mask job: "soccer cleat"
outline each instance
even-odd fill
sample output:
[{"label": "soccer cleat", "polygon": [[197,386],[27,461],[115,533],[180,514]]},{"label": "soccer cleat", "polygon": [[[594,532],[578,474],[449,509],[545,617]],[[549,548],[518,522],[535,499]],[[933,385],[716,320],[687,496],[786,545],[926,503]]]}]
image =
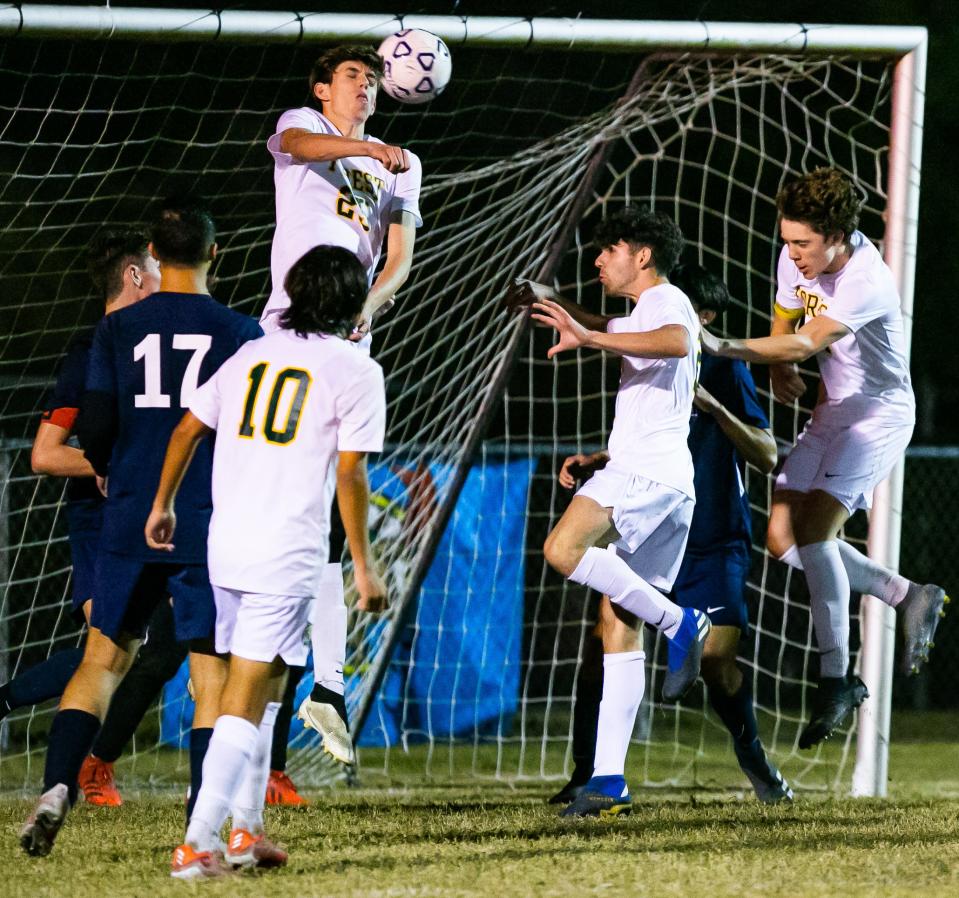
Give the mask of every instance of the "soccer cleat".
[{"label": "soccer cleat", "polygon": [[309,801],[301,796],[289,776],[283,771],[271,770],[266,791],[266,804],[270,805],[290,807],[305,807],[309,805]]},{"label": "soccer cleat", "polygon": [[183,844],[174,850],[171,866],[171,877],[183,880],[192,880],[223,877],[232,874],[232,868],[225,863],[223,854],[220,850],[204,851],[198,851],[188,844]]},{"label": "soccer cleat", "polygon": [[811,719],[800,734],[798,742],[800,749],[807,749],[830,737],[852,711],[860,705],[869,695],[867,688],[861,679],[855,676],[851,677],[821,678],[814,699]]},{"label": "soccer cleat", "polygon": [[897,608],[903,622],[904,646],[902,665],[903,672],[908,675],[918,673],[922,663],[928,660],[928,652],[933,646],[933,641],[940,618],[945,617],[945,606],[950,600],[943,589],[933,584],[920,585],[911,584],[905,597]]},{"label": "soccer cleat", "polygon": [[100,760],[92,755],[88,755],[84,761],[78,776],[78,786],[83,795],[86,802],[95,806],[121,806],[123,802],[114,780],[113,763]]},{"label": "soccer cleat", "polygon": [[24,851],[31,856],[47,856],[50,852],[59,830],[62,826],[70,807],[68,787],[62,783],[56,785],[43,794],[22,828],[20,834],[20,844]]},{"label": "soccer cleat", "polygon": [[322,686],[315,686],[310,696],[301,703],[297,716],[307,728],[312,728],[321,735],[322,748],[338,762],[347,766],[353,766],[357,761],[349,729],[344,697]]},{"label": "soccer cleat", "polygon": [[679,701],[692,687],[699,675],[704,647],[711,627],[709,619],[700,609],[683,609],[683,617],[678,630],[674,637],[668,640],[668,665],[663,684],[662,695],[664,701],[671,702]]},{"label": "soccer cleat", "polygon": [[620,776],[600,776],[591,778],[582,788],[574,800],[559,813],[561,817],[595,817],[602,818],[630,815],[632,802],[624,778]]},{"label": "soccer cleat", "polygon": [[575,772],[571,778],[563,788],[549,798],[547,803],[552,805],[559,804],[567,805],[574,801],[582,792],[585,786],[587,781],[577,776]]},{"label": "soccer cleat", "polygon": [[745,747],[735,744],[735,751],[740,767],[751,783],[758,800],[765,804],[774,804],[793,801],[794,795],[781,773],[769,760],[757,738],[751,746]]},{"label": "soccer cleat", "polygon": [[234,867],[266,869],[286,865],[288,858],[288,854],[265,837],[262,833],[255,836],[245,829],[233,829],[230,834],[225,857],[227,862]]}]

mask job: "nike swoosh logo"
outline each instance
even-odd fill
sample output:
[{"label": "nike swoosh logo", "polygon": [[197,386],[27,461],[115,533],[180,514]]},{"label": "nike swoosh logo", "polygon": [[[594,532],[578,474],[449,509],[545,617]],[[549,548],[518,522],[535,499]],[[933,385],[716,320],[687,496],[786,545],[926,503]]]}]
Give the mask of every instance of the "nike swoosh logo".
[{"label": "nike swoosh logo", "polygon": [[838,473],[824,473],[825,478],[830,478],[839,476],[841,475],[837,472]]},{"label": "nike swoosh logo", "polygon": [[720,610],[723,610],[725,606],[717,606],[715,607],[707,607],[706,611],[707,615]]}]

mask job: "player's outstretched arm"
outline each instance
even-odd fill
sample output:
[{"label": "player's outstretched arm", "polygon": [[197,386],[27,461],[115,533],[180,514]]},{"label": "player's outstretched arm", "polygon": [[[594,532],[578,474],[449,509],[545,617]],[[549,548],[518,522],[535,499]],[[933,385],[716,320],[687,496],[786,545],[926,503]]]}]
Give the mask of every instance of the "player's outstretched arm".
[{"label": "player's outstretched arm", "polygon": [[334,162],[340,159],[351,157],[368,157],[376,159],[390,172],[394,174],[407,171],[410,166],[409,155],[403,147],[376,142],[328,134],[319,134],[302,128],[288,128],[280,133],[280,150],[290,155],[298,163]]},{"label": "player's outstretched arm", "polygon": [[746,462],[765,474],[770,473],[775,467],[778,456],[777,444],[771,430],[747,424],[728,409],[699,384],[697,385],[693,404],[699,409],[715,418],[720,428]]},{"label": "player's outstretched arm", "polygon": [[176,525],[174,508],[176,495],[199,442],[214,431],[188,410],[171,435],[168,445],[153,506],[145,526],[145,536],[147,544],[152,549],[172,551],[174,547],[172,540]]},{"label": "player's outstretched arm", "polygon": [[583,347],[613,352],[619,355],[653,359],[685,357],[689,353],[691,337],[686,328],[679,324],[669,324],[651,331],[610,333],[588,329],[574,320],[570,314],[559,305],[549,300],[543,300],[533,304],[533,313],[531,317],[557,330],[559,340],[547,353],[549,358],[563,351]]},{"label": "player's outstretched arm", "polygon": [[588,329],[597,330],[605,330],[608,323],[615,316],[598,314],[589,311],[577,303],[564,297],[546,285],[525,279],[517,278],[509,287],[503,299],[504,306],[511,312],[525,311],[538,301],[548,300],[562,307],[574,320]]},{"label": "player's outstretched arm", "polygon": [[792,363],[804,361],[850,333],[850,329],[839,322],[819,314],[794,333],[742,340],[719,338],[703,330],[703,349],[714,355],[731,358],[737,358],[747,362],[765,364]]},{"label": "player's outstretched arm", "polygon": [[95,473],[92,466],[81,450],[67,444],[71,431],[54,423],[42,421],[38,428],[31,451],[31,467],[34,473],[65,477],[93,477]]},{"label": "player's outstretched arm", "polygon": [[359,596],[358,609],[378,614],[389,606],[386,585],[376,568],[369,540],[368,527],[369,489],[367,474],[366,453],[344,450],[339,452],[337,464],[337,500],[354,568],[354,577]]}]

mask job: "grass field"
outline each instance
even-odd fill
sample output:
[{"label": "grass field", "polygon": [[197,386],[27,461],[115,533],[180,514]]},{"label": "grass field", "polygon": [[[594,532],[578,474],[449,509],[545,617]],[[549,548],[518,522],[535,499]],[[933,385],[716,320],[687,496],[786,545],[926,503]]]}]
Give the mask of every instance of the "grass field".
[{"label": "grass field", "polygon": [[556,785],[460,784],[312,792],[313,806],[305,810],[270,810],[268,820],[271,832],[290,849],[291,861],[286,870],[258,875],[246,874],[194,886],[171,881],[166,874],[171,850],[182,837],[182,799],[168,795],[131,795],[122,809],[75,808],[50,858],[31,860],[18,852],[17,831],[30,806],[23,797],[0,799],[0,850],[8,855],[0,876],[0,896],[159,896],[190,893],[247,896],[482,896],[488,898],[534,895],[806,896],[959,896],[959,768],[952,720],[944,718],[918,741],[910,741],[907,725],[892,746],[888,800],[853,800],[801,794],[792,806],[767,808],[731,790],[638,791],[631,819],[565,822],[544,801]]}]

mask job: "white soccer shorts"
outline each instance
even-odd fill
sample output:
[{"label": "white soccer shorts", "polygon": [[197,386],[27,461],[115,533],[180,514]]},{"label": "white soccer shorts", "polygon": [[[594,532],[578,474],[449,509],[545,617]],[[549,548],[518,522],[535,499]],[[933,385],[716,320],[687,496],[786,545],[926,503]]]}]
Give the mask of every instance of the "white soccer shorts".
[{"label": "white soccer shorts", "polygon": [[815,490],[824,491],[842,503],[850,513],[871,507],[874,488],[886,478],[909,444],[913,429],[913,419],[902,411],[860,415],[854,418],[839,406],[825,403],[818,406],[797,440],[776,480],[775,490],[791,490],[805,493]]},{"label": "white soccer shorts", "polygon": [[694,500],[682,492],[642,476],[607,465],[605,469],[596,472],[576,493],[612,510],[612,520],[621,537],[608,547],[626,561],[634,572],[656,588],[666,592],[670,590],[681,566],[695,505]]},{"label": "white soccer shorts", "polygon": [[312,598],[247,593],[213,585],[216,608],[215,639],[216,652],[229,653],[248,660],[270,663],[278,656],[289,666],[306,666],[309,652],[307,629],[311,607]]}]

